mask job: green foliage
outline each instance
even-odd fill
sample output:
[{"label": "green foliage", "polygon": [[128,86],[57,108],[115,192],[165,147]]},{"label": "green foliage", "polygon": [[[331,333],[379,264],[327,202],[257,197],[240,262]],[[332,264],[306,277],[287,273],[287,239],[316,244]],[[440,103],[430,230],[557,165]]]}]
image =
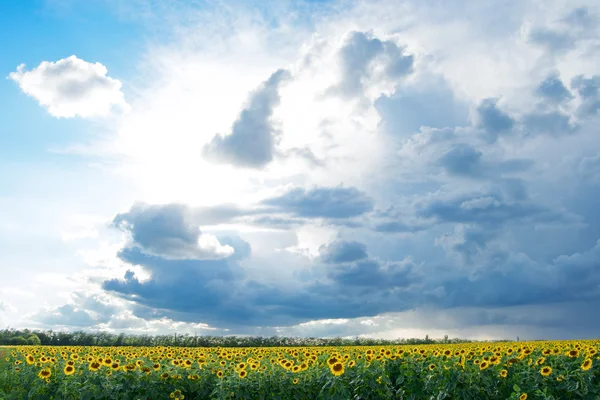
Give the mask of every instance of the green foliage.
[{"label": "green foliage", "polygon": [[224,400],[255,399],[301,400],[308,399],[338,400],[419,399],[435,400],[454,399],[477,400],[483,399],[498,400],[521,398],[551,400],[600,398],[600,341],[482,343],[425,345],[300,347],[192,348],[173,347],[23,346],[0,349],[4,362],[0,364],[0,399],[87,399],[91,400],[168,398],[172,392],[174,398]]},{"label": "green foliage", "polygon": [[42,330],[33,331],[27,330],[5,329],[0,331],[0,345],[36,345],[67,346],[165,346],[188,347],[275,347],[298,346],[371,346],[414,344],[430,344],[443,343],[450,344],[467,343],[471,341],[456,338],[450,339],[446,336],[440,340],[431,339],[428,335],[423,339],[416,338],[391,340],[364,338],[347,339],[343,338],[313,338],[281,337],[277,336],[269,337],[203,336],[184,334],[158,335],[138,335],[114,334],[106,332],[87,332],[83,331],[69,332],[40,331]]}]

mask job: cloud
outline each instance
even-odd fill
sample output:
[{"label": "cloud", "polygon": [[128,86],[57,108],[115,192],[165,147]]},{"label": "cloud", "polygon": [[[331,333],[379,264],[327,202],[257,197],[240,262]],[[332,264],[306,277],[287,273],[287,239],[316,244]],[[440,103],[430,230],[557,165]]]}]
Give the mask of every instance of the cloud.
[{"label": "cloud", "polygon": [[340,95],[345,97],[362,96],[365,87],[365,83],[373,74],[373,65],[379,58],[383,63],[384,67],[383,72],[387,78],[397,79],[413,72],[414,55],[404,55],[404,50],[391,40],[383,41],[373,36],[372,32],[365,32],[353,31],[348,33],[343,46],[339,51],[339,55],[341,66],[341,78],[338,84],[327,89],[326,93],[330,95]]},{"label": "cloud", "polygon": [[280,101],[278,90],[280,85],[287,80],[291,79],[291,75],[287,70],[279,69],[252,94],[247,105],[242,111],[238,119],[234,122],[231,134],[225,136],[218,134],[202,149],[202,155],[212,162],[228,163],[239,167],[262,168],[272,161],[281,133],[270,119],[273,113],[273,109],[279,105]]},{"label": "cloud", "polygon": [[350,242],[344,241],[338,241],[330,244],[330,245],[321,247],[320,252],[321,260],[325,263],[344,263],[351,262],[367,258],[366,247],[364,244],[354,241]]},{"label": "cloud", "polygon": [[600,109],[600,75],[595,75],[590,78],[587,78],[582,75],[576,75],[571,82],[571,86],[579,95],[582,101],[577,111],[580,116],[585,117],[597,114]]},{"label": "cloud", "polygon": [[121,82],[107,76],[107,67],[97,62],[93,64],[73,56],[54,62],[44,61],[37,67],[29,71],[25,70],[25,64],[18,65],[16,72],[9,73],[9,78],[16,82],[23,92],[36,99],[53,116],[71,118],[77,116],[84,118],[101,116],[107,116],[113,108],[128,109],[128,105],[121,90]]},{"label": "cloud", "polygon": [[179,259],[212,259],[232,256],[234,249],[230,246],[221,244],[215,236],[200,231],[199,227],[192,219],[190,208],[180,204],[172,204],[155,206],[135,203],[129,212],[118,214],[113,221],[113,225],[131,234],[131,246],[135,246],[150,254],[162,256],[166,258]]},{"label": "cloud", "polygon": [[468,105],[461,99],[457,97],[452,88],[443,76],[426,71],[419,71],[415,79],[397,86],[393,95],[388,96],[382,95],[376,99],[374,105],[381,118],[380,124],[385,132],[395,136],[403,136],[418,132],[421,127],[443,129],[448,127],[463,126],[468,124]]},{"label": "cloud", "polygon": [[578,126],[572,122],[570,116],[558,111],[554,112],[535,112],[524,115],[522,121],[524,133],[527,135],[533,135],[544,134],[556,136],[559,135],[566,135],[575,133],[578,129]]},{"label": "cloud", "polygon": [[279,211],[289,213],[299,217],[340,219],[353,217],[361,215],[372,210],[374,205],[374,200],[363,192],[353,187],[348,188],[340,187],[318,187],[309,190],[298,188],[292,189],[281,195],[263,200],[261,204],[273,207],[274,211]]},{"label": "cloud", "polygon": [[491,229],[498,229],[506,224],[529,221],[533,222],[556,221],[566,217],[559,213],[530,202],[514,202],[504,198],[502,192],[484,191],[483,192],[459,193],[447,193],[439,192],[423,197],[415,202],[416,213],[423,218],[433,218],[440,222],[465,223],[476,223]]},{"label": "cloud", "polygon": [[93,326],[100,322],[94,318],[85,310],[77,308],[70,304],[66,304],[62,306],[42,312],[33,318],[38,322],[52,326],[63,326],[79,328]]},{"label": "cloud", "polygon": [[559,73],[553,73],[543,80],[540,84],[536,89],[536,94],[552,102],[557,103],[561,103],[572,99],[574,97],[571,93],[564,85],[558,74]]},{"label": "cloud", "polygon": [[[65,322],[68,316],[97,328],[141,332],[207,329],[212,332],[320,335],[367,335],[393,338],[429,334],[495,339],[507,335],[533,338],[591,336],[600,326],[588,317],[598,305],[598,240],[600,236],[597,120],[598,99],[597,6],[561,9],[553,1],[542,7],[530,1],[485,5],[459,1],[454,8],[423,2],[373,1],[346,2],[308,17],[283,5],[244,15],[249,6],[187,11],[184,26],[163,23],[161,30],[175,26],[174,40],[147,48],[140,91],[131,113],[117,123],[115,143],[104,147],[120,155],[118,162],[100,165],[126,180],[131,191],[118,208],[102,209],[105,216],[128,204],[112,221],[124,234],[124,243],[106,247],[114,257],[86,257],[96,268],[83,274],[98,293],[75,294],[66,308],[50,308],[51,322]],[[25,236],[24,231],[42,228],[18,220],[0,226],[0,234],[28,237],[18,249],[26,249],[43,235]],[[59,243],[75,255],[82,241]],[[23,265],[18,256],[9,257],[11,265]],[[131,197],[146,201],[129,207]],[[24,216],[35,208],[23,206]],[[52,260],[52,249],[43,258]],[[79,270],[77,259],[70,268]]]},{"label": "cloud", "polygon": [[440,163],[450,174],[476,176],[483,171],[480,170],[482,153],[476,150],[470,145],[463,143],[458,143],[453,145],[452,149],[445,153],[439,160]]},{"label": "cloud", "polygon": [[528,38],[530,42],[544,47],[554,52],[571,50],[575,44],[575,39],[570,34],[563,32],[540,27],[531,30]]},{"label": "cloud", "polygon": [[487,141],[492,143],[496,141],[500,135],[502,135],[510,133],[515,123],[515,121],[506,113],[497,107],[498,98],[486,98],[479,103],[476,109],[476,123],[477,127],[484,129],[486,135],[485,137]]}]

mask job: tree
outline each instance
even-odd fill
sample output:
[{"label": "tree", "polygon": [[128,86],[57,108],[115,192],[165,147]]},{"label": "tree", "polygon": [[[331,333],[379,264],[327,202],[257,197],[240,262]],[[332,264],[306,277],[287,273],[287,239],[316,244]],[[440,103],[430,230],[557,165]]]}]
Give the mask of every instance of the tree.
[{"label": "tree", "polygon": [[10,344],[13,345],[27,345],[27,339],[21,336],[15,336],[10,339]]},{"label": "tree", "polygon": [[41,345],[41,340],[37,334],[33,333],[26,339],[28,345]]}]

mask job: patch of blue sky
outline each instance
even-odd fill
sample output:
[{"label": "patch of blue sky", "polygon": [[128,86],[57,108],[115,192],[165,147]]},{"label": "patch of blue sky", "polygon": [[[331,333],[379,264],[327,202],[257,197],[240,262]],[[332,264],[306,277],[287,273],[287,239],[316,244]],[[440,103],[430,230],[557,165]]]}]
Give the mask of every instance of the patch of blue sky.
[{"label": "patch of blue sky", "polygon": [[[88,62],[99,62],[108,68],[108,76],[123,82],[122,91],[127,95],[127,81],[134,75],[137,60],[144,49],[144,28],[139,24],[119,19],[112,9],[98,2],[71,2],[69,7],[55,8],[48,2],[36,0],[28,1],[0,1],[0,35],[2,39],[2,56],[0,60],[0,75],[5,78],[21,64],[26,64],[26,71],[35,68],[43,61],[54,62],[73,55]],[[0,79],[0,160],[29,162],[37,160],[55,158],[56,154],[46,151],[50,148],[66,146],[83,137],[94,128],[89,122],[78,118],[66,119],[53,117],[33,98],[23,93],[16,82],[9,79]]]}]

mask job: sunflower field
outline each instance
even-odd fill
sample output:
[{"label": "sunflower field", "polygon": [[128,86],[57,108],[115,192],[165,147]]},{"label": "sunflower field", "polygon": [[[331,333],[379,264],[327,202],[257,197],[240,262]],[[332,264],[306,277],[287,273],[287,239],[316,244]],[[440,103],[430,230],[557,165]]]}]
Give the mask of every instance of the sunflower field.
[{"label": "sunflower field", "polygon": [[170,347],[61,347],[39,346],[0,347],[0,399],[228,399],[474,399],[600,399],[599,340],[591,341],[566,341],[495,343],[472,343],[456,345],[312,347],[199,348]]}]

